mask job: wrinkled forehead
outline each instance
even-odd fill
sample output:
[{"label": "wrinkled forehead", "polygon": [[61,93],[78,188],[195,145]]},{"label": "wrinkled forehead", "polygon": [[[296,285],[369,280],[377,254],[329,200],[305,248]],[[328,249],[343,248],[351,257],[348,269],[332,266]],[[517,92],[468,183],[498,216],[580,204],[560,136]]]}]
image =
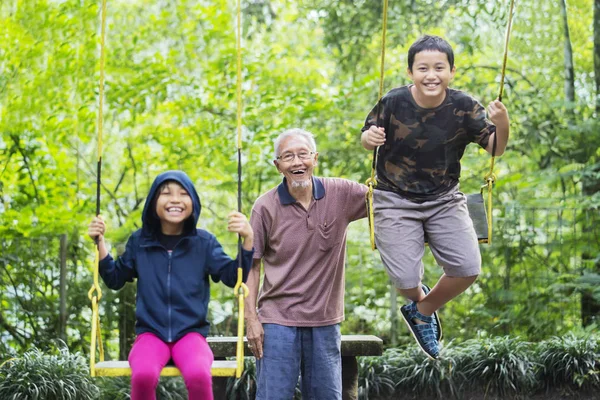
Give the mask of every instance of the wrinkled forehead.
[{"label": "wrinkled forehead", "polygon": [[311,145],[308,139],[302,136],[291,135],[293,136],[286,137],[280,144],[279,147],[279,153],[281,154],[289,152],[295,152],[303,150],[312,151]]}]

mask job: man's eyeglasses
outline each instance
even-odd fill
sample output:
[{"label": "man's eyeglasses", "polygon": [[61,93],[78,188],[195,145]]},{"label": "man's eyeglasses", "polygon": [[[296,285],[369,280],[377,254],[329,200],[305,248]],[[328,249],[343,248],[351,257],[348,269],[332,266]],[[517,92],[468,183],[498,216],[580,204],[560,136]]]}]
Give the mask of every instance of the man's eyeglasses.
[{"label": "man's eyeglasses", "polygon": [[296,154],[297,153],[286,153],[282,155],[277,157],[277,161],[278,160],[285,162],[290,162],[294,160],[296,156],[297,156],[299,160],[307,160],[311,158],[315,153],[316,152],[309,152],[303,151]]}]

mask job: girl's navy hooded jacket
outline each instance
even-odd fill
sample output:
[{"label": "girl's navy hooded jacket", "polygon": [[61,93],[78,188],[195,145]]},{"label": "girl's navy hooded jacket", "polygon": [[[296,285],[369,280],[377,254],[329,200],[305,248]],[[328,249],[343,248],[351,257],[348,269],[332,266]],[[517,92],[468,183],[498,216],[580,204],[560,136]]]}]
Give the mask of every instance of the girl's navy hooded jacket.
[{"label": "girl's navy hooded jacket", "polygon": [[[209,275],[214,282],[223,281],[227,286],[234,287],[237,280],[238,261],[232,259],[226,254],[214,235],[204,230],[196,228],[201,209],[199,197],[189,177],[181,171],[169,171],[159,175],[155,180],[146,199],[142,217],[142,228],[133,233],[128,240],[125,252],[115,262],[110,254],[99,263],[99,273],[108,287],[116,290],[137,278],[136,320],[136,335],[148,332],[153,333],[166,342],[175,342],[189,332],[197,332],[207,337],[209,329],[207,314],[210,294]],[[176,245],[170,254],[157,239],[155,231],[160,230],[160,222],[156,213],[155,199],[158,188],[166,181],[175,181],[185,188],[192,200],[194,211],[186,223],[185,235]],[[253,251],[242,249],[243,280],[246,281],[252,262]]]}]

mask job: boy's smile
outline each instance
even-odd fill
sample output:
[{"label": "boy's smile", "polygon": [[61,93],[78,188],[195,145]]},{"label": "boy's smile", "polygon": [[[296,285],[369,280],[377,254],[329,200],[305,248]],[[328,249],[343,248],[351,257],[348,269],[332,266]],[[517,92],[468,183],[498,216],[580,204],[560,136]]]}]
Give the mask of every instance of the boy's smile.
[{"label": "boy's smile", "polygon": [[160,220],[162,232],[165,234],[173,235],[182,234],[185,220],[191,216],[193,209],[192,199],[188,193],[182,186],[175,182],[168,182],[162,188],[158,196],[156,203],[156,212]]},{"label": "boy's smile", "polygon": [[408,73],[414,84],[411,88],[411,93],[418,105],[424,108],[434,108],[440,105],[444,101],[446,94],[446,90],[455,73],[455,66],[451,70],[447,54],[442,52],[433,50],[419,52],[415,56],[412,71],[408,68]]}]

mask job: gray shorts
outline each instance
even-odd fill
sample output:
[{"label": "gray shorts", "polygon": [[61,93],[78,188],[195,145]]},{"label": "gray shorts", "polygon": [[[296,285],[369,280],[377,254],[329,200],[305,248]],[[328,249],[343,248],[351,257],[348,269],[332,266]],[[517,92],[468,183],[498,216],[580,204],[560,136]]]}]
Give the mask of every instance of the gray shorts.
[{"label": "gray shorts", "polygon": [[434,200],[421,203],[411,201],[393,192],[378,190],[374,192],[374,209],[375,237],[382,261],[396,287],[400,289],[416,288],[420,285],[424,270],[422,259],[424,255],[425,235],[437,263],[443,268],[446,275],[452,277],[465,277],[478,275],[481,271],[481,258],[477,237],[468,212],[466,196],[458,190],[458,186],[447,193]]}]

